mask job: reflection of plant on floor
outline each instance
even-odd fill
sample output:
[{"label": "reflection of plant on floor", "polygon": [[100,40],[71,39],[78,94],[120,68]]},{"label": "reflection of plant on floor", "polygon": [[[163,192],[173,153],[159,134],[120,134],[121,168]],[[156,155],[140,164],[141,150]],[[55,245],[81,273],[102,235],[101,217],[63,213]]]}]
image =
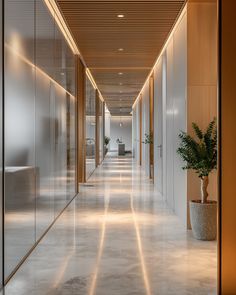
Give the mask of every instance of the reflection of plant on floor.
[{"label": "reflection of plant on floor", "polygon": [[145,140],[142,142],[145,144],[153,144],[153,137],[152,133],[149,134],[145,133]]},{"label": "reflection of plant on floor", "polygon": [[217,135],[216,118],[210,122],[205,132],[200,129],[196,123],[191,123],[196,137],[196,140],[185,132],[181,132],[179,135],[180,141],[180,145],[177,151],[181,158],[186,164],[186,165],[181,168],[185,169],[193,169],[201,180],[202,185],[201,190],[202,193],[201,198],[201,203],[207,203],[207,199],[208,195],[207,189],[209,181],[209,175],[211,171],[217,168]]}]

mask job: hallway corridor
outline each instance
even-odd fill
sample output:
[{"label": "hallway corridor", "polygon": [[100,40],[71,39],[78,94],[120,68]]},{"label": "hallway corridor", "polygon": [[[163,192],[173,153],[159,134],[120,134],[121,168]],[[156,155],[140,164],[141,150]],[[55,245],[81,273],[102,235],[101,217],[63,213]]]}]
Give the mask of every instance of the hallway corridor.
[{"label": "hallway corridor", "polygon": [[133,162],[131,157],[120,157],[110,154],[93,174],[89,182],[81,187],[81,191],[59,218],[32,253],[6,286],[5,295],[107,295],[170,295],[177,295],[192,294],[203,295],[216,294],[217,263],[216,254],[216,242],[206,242],[195,240],[192,236],[191,231],[187,232],[173,213],[168,210],[164,202],[148,179],[144,175],[139,167]]}]

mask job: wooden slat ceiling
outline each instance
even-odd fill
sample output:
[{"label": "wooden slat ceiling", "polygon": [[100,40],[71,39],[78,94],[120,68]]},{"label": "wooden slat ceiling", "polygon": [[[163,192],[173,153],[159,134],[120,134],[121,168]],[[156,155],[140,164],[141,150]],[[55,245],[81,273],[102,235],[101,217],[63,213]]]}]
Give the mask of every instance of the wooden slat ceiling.
[{"label": "wooden slat ceiling", "polygon": [[[145,1],[139,0],[102,1],[98,0],[94,1],[90,0],[57,0],[63,14],[77,43],[79,49],[87,65],[90,69],[112,115],[128,115],[131,111],[133,102],[138,94],[166,39],[177,17],[183,6],[184,0],[162,0]],[[117,14],[123,14],[124,18],[118,18]],[[124,50],[119,51],[120,47]]]}]

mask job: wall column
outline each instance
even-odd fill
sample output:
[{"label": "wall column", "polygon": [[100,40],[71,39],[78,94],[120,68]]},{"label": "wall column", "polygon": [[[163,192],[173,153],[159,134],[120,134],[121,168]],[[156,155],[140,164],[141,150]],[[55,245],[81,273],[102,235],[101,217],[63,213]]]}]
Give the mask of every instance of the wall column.
[{"label": "wall column", "polygon": [[86,104],[85,99],[85,68],[82,62],[78,56],[76,58],[77,87],[76,91],[77,103],[77,133],[78,131],[77,138],[77,185],[78,187],[80,182],[81,183],[86,182],[86,161],[85,138],[85,127],[86,121],[85,108]]},{"label": "wall column", "polygon": [[[216,1],[210,0],[190,0],[187,4],[187,132],[193,136],[192,122],[196,122],[202,129],[205,129],[213,118],[217,116],[217,5]],[[200,180],[193,171],[187,171],[187,202],[192,199],[199,199],[200,195]],[[210,175],[209,192],[209,198],[217,200],[217,172],[215,171]],[[189,211],[188,209],[187,224],[190,229],[190,222]]]},{"label": "wall column", "polygon": [[96,90],[96,104],[95,121],[96,126],[95,141],[95,162],[96,168],[100,163],[100,123],[99,119],[100,111],[100,99],[98,90]]},{"label": "wall column", "polygon": [[139,160],[139,164],[141,167],[142,163],[142,125],[143,117],[142,119],[143,114],[142,109],[142,94],[140,94],[140,97],[138,102],[139,104],[139,118],[140,130],[139,137],[140,143],[139,141],[140,146],[138,147],[140,147]]},{"label": "wall column", "polygon": [[150,148],[150,178],[154,180],[154,78],[152,74],[151,77],[149,79],[149,103],[150,109],[149,107],[150,115],[149,113],[150,126],[150,130],[149,135],[150,135],[152,139],[152,143],[149,144]]},{"label": "wall column", "polygon": [[236,159],[235,155],[236,133],[236,125],[235,121],[236,115],[236,60],[235,56],[236,50],[236,40],[234,32],[236,25],[236,19],[235,15],[236,7],[236,0],[222,0],[220,9],[221,29],[220,31],[221,35],[220,43],[221,48],[220,52],[221,56],[220,71],[220,120],[221,124],[220,129],[220,167],[219,165],[220,173],[220,204],[219,208],[221,217],[220,232],[220,255],[221,273],[220,288],[221,294],[225,295],[236,294],[235,264],[236,258],[236,236],[235,232],[236,226],[236,187],[235,183],[236,175]]}]

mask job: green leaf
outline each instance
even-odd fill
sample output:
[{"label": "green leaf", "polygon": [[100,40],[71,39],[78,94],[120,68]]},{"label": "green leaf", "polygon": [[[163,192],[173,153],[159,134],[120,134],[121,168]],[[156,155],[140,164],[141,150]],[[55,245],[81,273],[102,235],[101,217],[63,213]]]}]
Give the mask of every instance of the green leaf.
[{"label": "green leaf", "polygon": [[176,150],[182,160],[186,164],[181,168],[186,169],[192,169],[197,173],[200,178],[208,175],[212,170],[217,168],[217,132],[216,119],[214,118],[209,124],[205,132],[202,131],[196,123],[191,123],[196,136],[196,139],[192,137],[185,132],[181,131],[179,135],[180,143],[179,148]]}]

